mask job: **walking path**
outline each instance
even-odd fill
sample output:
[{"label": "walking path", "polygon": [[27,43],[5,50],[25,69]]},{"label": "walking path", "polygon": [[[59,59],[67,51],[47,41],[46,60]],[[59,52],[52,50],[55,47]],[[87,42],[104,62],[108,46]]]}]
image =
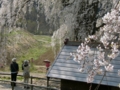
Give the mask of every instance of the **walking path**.
[{"label": "walking path", "polygon": [[[8,82],[4,82],[0,81],[0,90],[12,90],[11,84]],[[46,77],[45,73],[40,74],[42,73],[31,73],[31,76],[37,77],[44,78]],[[15,90],[31,90],[29,89],[24,89],[23,86],[24,85],[18,85],[13,89]],[[0,75],[2,77],[9,77],[11,76],[5,75]],[[22,75],[22,72],[19,72],[19,75]],[[23,82],[18,80],[17,80],[17,82]],[[0,73],[2,73],[1,71]],[[8,73],[9,73],[9,72],[8,71]],[[36,90],[37,90],[37,89],[36,88]],[[38,90],[39,90],[39,89],[38,88]]]},{"label": "walking path", "polygon": [[[1,82],[0,85],[0,90],[12,90],[11,85],[10,84]],[[17,86],[13,89],[16,90],[26,90],[21,86]]]}]

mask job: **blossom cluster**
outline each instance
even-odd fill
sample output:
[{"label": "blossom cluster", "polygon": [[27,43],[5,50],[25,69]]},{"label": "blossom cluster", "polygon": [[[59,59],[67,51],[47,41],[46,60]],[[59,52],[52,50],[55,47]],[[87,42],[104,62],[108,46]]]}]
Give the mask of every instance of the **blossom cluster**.
[{"label": "blossom cluster", "polygon": [[[102,18],[103,22],[105,25],[101,28],[100,29],[100,35],[96,34],[85,39],[85,42],[80,45],[77,50],[76,53],[71,53],[69,54],[75,58],[73,60],[78,62],[80,65],[79,71],[82,72],[86,72],[88,73],[87,82],[90,83],[94,81],[94,77],[98,74],[102,74],[107,71],[108,72],[109,72],[113,71],[114,67],[115,66],[111,64],[111,61],[115,59],[114,58],[118,56],[119,52],[118,47],[119,47],[119,43],[118,43],[120,39],[120,3],[119,5],[118,3],[117,8],[112,9],[111,12],[109,12]],[[89,45],[88,47],[88,43],[92,40],[90,39],[94,40],[92,39],[99,41],[101,44],[102,42],[103,47],[99,45],[95,47],[97,48],[94,51]],[[120,70],[118,70],[118,75],[120,75]],[[92,55],[91,52],[94,52]]]}]

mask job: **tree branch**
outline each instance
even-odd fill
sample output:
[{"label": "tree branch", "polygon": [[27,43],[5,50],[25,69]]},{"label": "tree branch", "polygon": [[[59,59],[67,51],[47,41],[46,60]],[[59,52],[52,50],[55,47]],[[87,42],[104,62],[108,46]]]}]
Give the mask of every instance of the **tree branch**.
[{"label": "tree branch", "polygon": [[100,86],[105,76],[107,71],[105,71],[103,76],[100,82],[94,90],[98,90],[99,86]]}]

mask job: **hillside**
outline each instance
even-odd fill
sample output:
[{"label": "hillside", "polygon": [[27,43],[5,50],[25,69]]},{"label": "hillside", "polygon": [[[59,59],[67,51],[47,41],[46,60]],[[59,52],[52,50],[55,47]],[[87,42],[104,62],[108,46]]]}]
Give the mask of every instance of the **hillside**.
[{"label": "hillside", "polygon": [[11,60],[11,58],[16,57],[24,53],[29,49],[38,43],[33,37],[33,35],[28,32],[24,30],[13,30],[8,34],[7,35],[6,47],[7,51],[6,49],[7,53],[7,62],[8,64]]},{"label": "hillside", "polygon": [[[31,60],[32,57],[34,61],[33,61],[31,66],[32,66],[31,70],[34,71],[38,71],[38,67],[39,69],[41,66],[41,71],[38,72],[42,72],[43,69],[45,72],[45,63],[43,61],[47,59],[50,60],[51,64],[54,60],[54,54],[53,50],[51,46],[51,36],[41,35],[34,35],[24,30],[15,30],[11,31],[8,35],[7,33],[7,41],[6,45],[7,51],[6,49],[7,53],[7,64],[8,66],[11,62],[11,59],[14,57],[16,57],[18,61],[17,61],[20,67],[22,63],[25,60]],[[9,69],[9,67],[6,67],[5,70],[8,71]],[[20,69],[21,71],[21,66]]]}]

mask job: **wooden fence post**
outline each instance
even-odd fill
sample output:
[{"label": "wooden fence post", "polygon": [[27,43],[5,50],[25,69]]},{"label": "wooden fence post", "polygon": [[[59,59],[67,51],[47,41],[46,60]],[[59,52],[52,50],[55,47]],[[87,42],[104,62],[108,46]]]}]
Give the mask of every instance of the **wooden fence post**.
[{"label": "wooden fence post", "polygon": [[[31,77],[31,84],[33,83],[32,79],[33,77],[31,75],[30,79]],[[31,89],[32,90],[33,90],[33,85],[31,85]]]},{"label": "wooden fence post", "polygon": [[14,90],[14,83],[12,81],[12,90]]},{"label": "wooden fence post", "polygon": [[[49,86],[49,77],[47,77],[47,87],[50,87]],[[49,90],[48,88],[46,89]]]}]

